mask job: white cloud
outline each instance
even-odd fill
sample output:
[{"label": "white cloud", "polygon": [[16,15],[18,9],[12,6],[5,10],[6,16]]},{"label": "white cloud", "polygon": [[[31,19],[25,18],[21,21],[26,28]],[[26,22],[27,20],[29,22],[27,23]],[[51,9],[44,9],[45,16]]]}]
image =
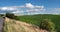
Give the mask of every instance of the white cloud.
[{"label": "white cloud", "polygon": [[60,14],[60,8],[55,8],[50,10],[53,10],[51,12],[54,14]]},{"label": "white cloud", "polygon": [[12,12],[13,13],[24,13],[24,11],[20,11],[19,10]]},{"label": "white cloud", "polygon": [[31,3],[27,3],[24,5],[28,8],[34,8],[34,4],[33,6]]},{"label": "white cloud", "polygon": [[43,13],[50,14],[60,14],[60,8],[49,8]]},{"label": "white cloud", "polygon": [[7,8],[8,7],[5,7],[1,8],[1,10],[6,10]]},{"label": "white cloud", "polygon": [[2,11],[7,10],[16,10],[16,8],[10,7],[1,7],[0,10],[4,10]]},{"label": "white cloud", "polygon": [[[21,5],[21,6],[9,6],[9,7],[0,7],[0,10],[6,11],[7,10],[7,11],[13,11],[12,13],[18,14],[17,13],[20,13],[20,14],[23,13],[23,14],[26,13],[26,14],[39,14],[41,12],[45,11],[45,9],[44,6],[38,6],[38,5],[34,5],[30,3],[27,3],[25,5]],[[14,10],[14,11],[13,10]]]},{"label": "white cloud", "polygon": [[50,8],[46,9],[44,6],[34,5],[30,3],[26,3],[25,5],[16,6],[12,6],[0,7],[0,8],[0,12],[2,13],[4,12],[1,12],[2,11],[6,12],[5,11],[11,12],[17,14],[60,14],[60,8]]},{"label": "white cloud", "polygon": [[26,6],[26,8],[29,8],[25,11],[29,13],[27,14],[39,14],[40,12],[44,12],[45,10],[44,6],[32,5],[31,3],[27,3]]}]

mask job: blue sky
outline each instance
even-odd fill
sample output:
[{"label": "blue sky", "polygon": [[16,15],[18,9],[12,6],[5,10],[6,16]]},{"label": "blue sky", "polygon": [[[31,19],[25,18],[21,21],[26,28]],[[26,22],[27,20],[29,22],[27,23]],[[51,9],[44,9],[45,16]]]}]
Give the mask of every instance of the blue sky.
[{"label": "blue sky", "polygon": [[[46,13],[46,14],[60,14],[60,0],[0,0],[0,9],[1,11],[0,11],[2,13],[6,12],[6,11],[11,12],[11,10],[9,10],[10,9],[14,10],[14,9],[18,9],[13,12],[16,12],[18,10],[20,11],[24,11],[22,14],[32,13],[33,14],[36,13],[34,12],[34,13],[33,12],[26,12],[27,10],[29,11],[29,9],[32,11],[33,11],[32,9],[33,9],[33,8],[31,9],[30,6],[29,9],[25,7],[22,8],[14,8],[14,9],[12,9],[13,8],[13,6],[16,6],[16,7],[18,6],[19,7],[19,6],[29,6],[29,5],[33,7],[39,6],[40,8],[37,9],[37,8],[34,8],[34,10],[39,10],[41,8],[42,9],[42,11],[39,11],[37,12],[38,15],[39,13],[45,14]],[[5,11],[2,11],[3,10],[5,9]],[[17,13],[19,14],[18,12]],[[42,7],[42,6],[44,6]],[[11,7],[9,8],[9,7]],[[40,12],[38,13],[38,12]],[[40,6],[41,6],[41,7]],[[8,9],[7,9],[8,8]],[[20,10],[19,10],[20,9]],[[25,10],[25,11],[24,10]],[[25,12],[26,12],[26,13]]]},{"label": "blue sky", "polygon": [[58,7],[56,8],[60,7],[60,0],[0,0],[0,6],[17,6],[24,5],[26,3],[32,3],[34,5],[44,5],[46,7],[50,8],[54,8]]}]

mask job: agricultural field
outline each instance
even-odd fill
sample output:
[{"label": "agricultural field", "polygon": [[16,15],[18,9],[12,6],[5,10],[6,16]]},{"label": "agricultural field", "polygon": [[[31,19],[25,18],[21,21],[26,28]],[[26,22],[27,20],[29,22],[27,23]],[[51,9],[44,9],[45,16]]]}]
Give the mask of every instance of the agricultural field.
[{"label": "agricultural field", "polygon": [[40,26],[40,22],[44,20],[45,19],[49,19],[54,23],[56,28],[55,29],[59,31],[60,31],[60,15],[56,15],[48,14],[40,14],[38,15],[30,15],[20,16],[16,16],[15,19],[18,20],[23,21],[27,23],[34,24],[32,25]]}]

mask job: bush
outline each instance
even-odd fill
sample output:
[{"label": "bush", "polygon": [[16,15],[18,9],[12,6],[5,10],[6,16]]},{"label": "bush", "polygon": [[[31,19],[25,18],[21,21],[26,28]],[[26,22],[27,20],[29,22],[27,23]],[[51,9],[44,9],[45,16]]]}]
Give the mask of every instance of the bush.
[{"label": "bush", "polygon": [[15,18],[14,14],[12,13],[6,13],[6,17],[13,19]]},{"label": "bush", "polygon": [[52,20],[44,19],[45,20],[41,21],[40,26],[41,29],[44,29],[49,31],[52,32],[55,30],[55,24],[50,21]]}]

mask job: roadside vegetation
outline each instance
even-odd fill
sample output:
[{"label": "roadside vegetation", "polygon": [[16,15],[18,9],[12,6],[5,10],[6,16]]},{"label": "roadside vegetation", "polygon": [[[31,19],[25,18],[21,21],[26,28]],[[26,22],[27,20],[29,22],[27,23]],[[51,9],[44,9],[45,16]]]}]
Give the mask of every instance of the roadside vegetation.
[{"label": "roadside vegetation", "polygon": [[44,29],[50,32],[55,32],[55,24],[49,19],[43,19],[45,20],[41,21],[40,26],[39,25],[40,29],[43,29],[44,31]]},{"label": "roadside vegetation", "polygon": [[15,17],[13,13],[6,13],[6,15],[5,16],[9,18],[14,19]]},{"label": "roadside vegetation", "polygon": [[0,14],[0,17],[4,16],[4,14]]},{"label": "roadside vegetation", "polygon": [[[56,32],[60,32],[60,24],[59,26],[60,22],[60,15],[56,15],[48,14],[43,14],[35,15],[31,15],[19,16],[14,16],[14,14],[6,14],[6,17],[17,20],[21,21],[34,25],[39,26],[41,29],[45,29],[51,32],[53,31]],[[42,25],[42,21],[44,24],[45,25]],[[45,20],[46,19],[48,20]],[[44,27],[45,27],[46,28],[44,28]]]}]

